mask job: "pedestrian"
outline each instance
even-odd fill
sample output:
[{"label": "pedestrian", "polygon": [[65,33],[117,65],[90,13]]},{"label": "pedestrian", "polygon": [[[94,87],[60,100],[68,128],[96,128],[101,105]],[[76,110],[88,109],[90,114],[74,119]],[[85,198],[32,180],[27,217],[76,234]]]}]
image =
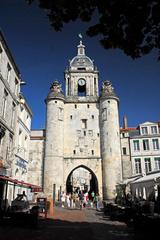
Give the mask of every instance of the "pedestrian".
[{"label": "pedestrian", "polygon": [[71,205],[70,198],[70,194],[68,192],[66,195],[66,200],[67,206],[69,209]]},{"label": "pedestrian", "polygon": [[79,198],[80,210],[82,210],[83,206],[84,196],[82,191],[79,191]]},{"label": "pedestrian", "polygon": [[64,191],[63,190],[61,197],[61,203],[63,205],[61,205],[63,209],[64,207],[66,195]]},{"label": "pedestrian", "polygon": [[91,194],[91,201],[90,204],[92,208],[93,206],[95,195],[94,191],[92,191]]},{"label": "pedestrian", "polygon": [[94,199],[96,200],[94,200],[97,212],[98,211],[100,211],[100,197],[98,193],[97,192]]},{"label": "pedestrian", "polygon": [[85,192],[84,195],[84,201],[83,205],[85,208],[88,204],[88,192]]},{"label": "pedestrian", "polygon": [[75,208],[76,206],[76,194],[73,192],[71,196],[71,204],[72,208]]}]

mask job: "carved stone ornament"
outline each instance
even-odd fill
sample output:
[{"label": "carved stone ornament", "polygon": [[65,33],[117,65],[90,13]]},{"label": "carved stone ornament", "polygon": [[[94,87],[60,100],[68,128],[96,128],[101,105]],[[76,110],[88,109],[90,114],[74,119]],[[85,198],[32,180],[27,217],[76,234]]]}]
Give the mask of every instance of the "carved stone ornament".
[{"label": "carved stone ornament", "polygon": [[114,87],[113,89],[111,82],[108,80],[107,80],[103,82],[102,85],[102,89],[101,96],[104,97],[106,96],[107,97],[111,96],[116,97],[117,97],[114,91]]},{"label": "carved stone ornament", "polygon": [[112,86],[111,82],[107,80],[103,82],[102,85],[102,92],[106,93],[107,95],[107,93],[110,94],[114,93],[114,88]]},{"label": "carved stone ornament", "polygon": [[60,93],[62,90],[61,85],[58,80],[55,80],[51,86],[50,89],[55,93]]}]

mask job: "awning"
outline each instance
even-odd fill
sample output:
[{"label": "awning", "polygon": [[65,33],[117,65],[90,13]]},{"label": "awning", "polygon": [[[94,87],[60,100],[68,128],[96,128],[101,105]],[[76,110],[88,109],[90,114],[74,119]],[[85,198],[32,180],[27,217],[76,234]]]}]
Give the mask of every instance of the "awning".
[{"label": "awning", "polygon": [[140,183],[149,181],[158,182],[159,182],[160,178],[160,172],[156,173],[152,173],[144,176],[132,182],[132,184]]},{"label": "awning", "polygon": [[136,180],[142,177],[140,176],[136,176],[123,180],[123,184],[127,184],[125,185],[130,184]]},{"label": "awning", "polygon": [[32,192],[42,192],[42,187],[32,184],[21,181],[14,179],[13,179],[9,177],[0,175],[0,181],[1,179],[12,183],[15,185],[21,186],[23,187],[30,188]]}]

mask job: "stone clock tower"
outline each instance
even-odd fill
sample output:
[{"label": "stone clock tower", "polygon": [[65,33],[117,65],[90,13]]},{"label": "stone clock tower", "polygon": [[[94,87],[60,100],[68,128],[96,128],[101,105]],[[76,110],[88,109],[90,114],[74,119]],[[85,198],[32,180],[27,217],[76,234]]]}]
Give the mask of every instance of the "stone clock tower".
[{"label": "stone clock tower", "polygon": [[85,47],[82,43],[82,41],[81,40],[78,46],[77,56],[76,56],[70,61],[69,68],[65,71],[66,89],[66,97],[71,96],[81,96],[86,97],[89,101],[89,97],[92,97],[92,99],[98,97],[98,72],[94,65],[93,61],[88,57],[85,54]]},{"label": "stone clock tower", "polygon": [[54,81],[50,89],[50,91],[45,101],[47,106],[46,117],[46,133],[45,148],[44,171],[44,192],[48,198],[56,200],[62,191],[71,192],[71,177],[74,170],[80,168],[87,169],[91,175],[91,180],[90,189],[100,193],[105,200],[113,200],[115,196],[116,185],[121,181],[121,163],[120,140],[119,133],[118,98],[114,92],[111,84],[108,80],[104,82],[102,92],[99,98],[98,85],[98,71],[93,62],[85,53],[85,47],[81,41],[77,48],[77,55],[71,60],[64,74],[65,80],[65,96],[62,92],[60,82]]}]

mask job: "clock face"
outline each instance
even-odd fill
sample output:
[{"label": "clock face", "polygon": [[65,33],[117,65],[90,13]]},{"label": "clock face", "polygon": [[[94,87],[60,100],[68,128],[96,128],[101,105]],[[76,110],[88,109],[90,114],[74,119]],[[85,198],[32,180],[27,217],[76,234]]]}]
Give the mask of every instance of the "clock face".
[{"label": "clock face", "polygon": [[78,80],[78,84],[81,86],[84,86],[85,84],[85,80],[81,78],[81,79]]}]

